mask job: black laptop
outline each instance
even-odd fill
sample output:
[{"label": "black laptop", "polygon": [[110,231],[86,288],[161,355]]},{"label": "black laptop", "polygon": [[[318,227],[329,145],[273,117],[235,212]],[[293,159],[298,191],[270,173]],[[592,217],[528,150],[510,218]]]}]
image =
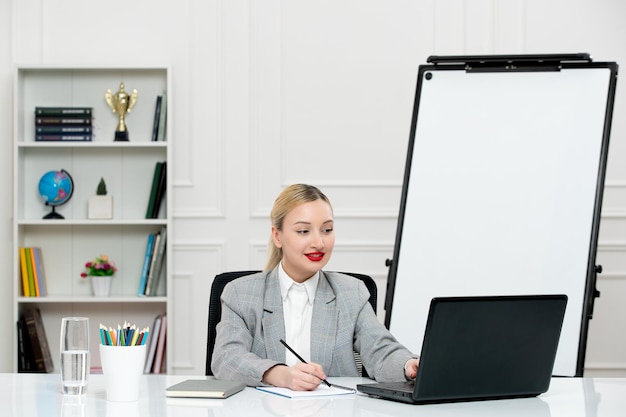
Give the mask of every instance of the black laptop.
[{"label": "black laptop", "polygon": [[567,295],[529,295],[525,296],[494,296],[444,297],[432,299],[423,340],[419,370],[415,381],[394,383],[374,383],[357,385],[358,391],[385,399],[418,404],[512,398],[534,397],[548,390],[551,379],[567,302]]}]

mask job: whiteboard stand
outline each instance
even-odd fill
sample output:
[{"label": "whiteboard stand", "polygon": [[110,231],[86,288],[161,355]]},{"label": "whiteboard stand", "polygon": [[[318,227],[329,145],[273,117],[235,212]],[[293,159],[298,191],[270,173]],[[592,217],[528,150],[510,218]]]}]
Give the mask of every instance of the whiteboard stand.
[{"label": "whiteboard stand", "polygon": [[596,264],[597,243],[618,65],[613,62],[594,62],[588,53],[577,54],[490,56],[431,56],[419,69],[393,259],[389,263],[385,324],[399,340],[415,353],[420,351],[430,299],[440,296],[543,294],[566,294],[569,299],[554,369],[555,376],[582,376],[585,354],[588,324],[598,292],[595,285],[601,267]]}]

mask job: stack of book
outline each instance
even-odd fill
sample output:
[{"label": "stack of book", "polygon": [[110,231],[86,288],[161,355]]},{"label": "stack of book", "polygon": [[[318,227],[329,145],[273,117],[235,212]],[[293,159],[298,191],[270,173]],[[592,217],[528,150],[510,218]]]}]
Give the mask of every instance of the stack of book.
[{"label": "stack of book", "polygon": [[19,247],[20,272],[22,287],[22,295],[25,297],[41,297],[47,295],[46,279],[44,265],[41,248],[37,247]]},{"label": "stack of book", "polygon": [[164,225],[159,232],[149,234],[144,259],[138,292],[138,296],[156,296],[159,283],[163,268],[165,256],[165,251],[167,236],[167,229]]},{"label": "stack of book", "polygon": [[93,117],[93,108],[89,107],[35,107],[35,141],[91,141],[93,137],[93,129],[92,125]]},{"label": "stack of book", "polygon": [[38,308],[29,308],[23,312],[18,321],[17,326],[18,356],[18,372],[27,372],[50,373],[54,370],[51,354],[40,311]]},{"label": "stack of book", "polygon": [[166,350],[167,318],[166,314],[161,314],[156,317],[152,328],[152,332],[149,337],[149,344],[147,350],[146,361],[144,367],[144,374],[152,373],[157,374],[166,372],[165,350]]}]

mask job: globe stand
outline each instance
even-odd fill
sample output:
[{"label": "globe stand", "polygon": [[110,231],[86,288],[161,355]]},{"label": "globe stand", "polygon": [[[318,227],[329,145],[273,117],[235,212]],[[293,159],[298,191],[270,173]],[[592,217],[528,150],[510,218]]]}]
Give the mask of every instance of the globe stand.
[{"label": "globe stand", "polygon": [[38,187],[39,193],[44,200],[45,206],[51,206],[52,211],[44,216],[43,219],[66,219],[55,211],[57,206],[67,203],[73,194],[74,188],[74,183],[70,174],[66,170],[62,169],[57,171],[50,171],[45,173],[40,179]]},{"label": "globe stand", "polygon": [[52,207],[52,211],[43,217],[43,219],[64,219],[64,216],[63,216],[55,211],[55,206],[50,206]]}]

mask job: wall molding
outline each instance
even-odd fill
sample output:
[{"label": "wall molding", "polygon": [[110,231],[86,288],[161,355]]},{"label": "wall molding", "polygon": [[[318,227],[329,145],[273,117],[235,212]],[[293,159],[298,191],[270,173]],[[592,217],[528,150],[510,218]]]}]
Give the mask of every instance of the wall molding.
[{"label": "wall molding", "polygon": [[[393,250],[394,244],[393,242],[385,241],[349,241],[343,240],[340,242],[335,244],[334,248],[334,252],[352,252],[359,253],[367,251],[375,251],[388,252]],[[249,248],[256,250],[262,249],[264,252],[267,248],[267,241],[249,240]]]},{"label": "wall molding", "polygon": [[619,281],[626,280],[626,272],[603,272],[597,275],[598,280],[605,281],[603,280]]},{"label": "wall molding", "polygon": [[[400,208],[399,204],[402,185],[401,183],[384,181],[376,182],[369,181],[365,182],[361,181],[341,180],[329,182],[330,181],[318,181],[309,179],[305,180],[301,179],[281,180],[281,188],[285,188],[289,185],[296,183],[305,183],[314,184],[322,190],[328,195],[347,195],[348,193],[356,191],[355,195],[362,198],[351,202],[352,207],[348,207],[337,199],[331,198],[333,206],[335,218],[346,219],[397,220]],[[383,201],[387,201],[386,196],[392,195],[397,198],[396,204],[392,206],[388,205],[384,206],[373,207],[369,205],[367,199],[374,195],[381,196]],[[258,203],[255,208],[251,210],[251,218],[256,219],[267,219],[271,210],[268,206],[263,207]],[[258,198],[253,200],[257,202]]]},{"label": "wall molding", "polygon": [[603,207],[601,214],[601,219],[626,219],[626,206],[623,204],[608,204],[609,201],[613,201],[614,197],[618,202],[626,200],[626,181],[606,181],[604,186]]},{"label": "wall molding", "polygon": [[626,251],[626,241],[605,241],[603,242],[599,242],[597,246],[598,252],[622,252]]},{"label": "wall molding", "polygon": [[[339,180],[335,181],[306,179],[291,179],[281,179],[281,187],[283,188],[291,184],[304,182],[314,184],[324,190],[335,190],[339,191],[343,189],[350,190],[367,189],[386,189],[401,192],[403,182],[388,181],[372,182],[373,181]],[[342,210],[339,206],[335,212],[336,218],[373,219],[394,219],[398,217],[399,207],[389,208],[378,210]],[[608,207],[605,203],[599,219],[622,219],[626,220],[626,207],[616,205]],[[266,207],[259,207],[251,212],[251,218],[267,218],[271,209]],[[626,194],[626,182],[605,183],[605,189],[623,190]],[[255,196],[251,201],[257,201],[259,196]],[[375,190],[370,191],[374,193]]]},{"label": "wall molding", "polygon": [[[192,359],[192,355],[188,354],[183,356],[185,357],[185,360],[180,360],[172,355],[173,362],[172,367],[173,370],[182,370],[190,372],[194,370],[194,364],[188,359]],[[172,279],[176,285],[185,285],[188,287],[193,288],[193,273],[191,272],[178,273],[174,271],[172,274]],[[192,314],[191,307],[192,309],[192,303],[184,304],[186,312],[182,315],[188,317]],[[177,312],[181,314],[181,307],[180,304],[177,308]]]},{"label": "wall molding", "polygon": [[197,251],[201,250],[214,252],[223,250],[226,244],[226,240],[204,241],[192,241],[190,240],[184,241],[179,240],[179,241],[173,243],[172,246],[174,251],[182,252],[187,251]]},{"label": "wall molding", "polygon": [[601,216],[601,219],[626,219],[626,209],[622,210],[608,209],[606,210],[602,210]]},{"label": "wall molding", "polygon": [[[368,219],[373,220],[393,220],[397,219],[399,212],[399,206],[395,211],[390,209],[374,210],[343,210],[334,206],[333,205],[334,213],[334,218],[339,219],[355,219],[364,220]],[[269,218],[271,209],[267,208],[259,208],[250,213],[250,217],[253,219],[261,219],[265,220]]]},{"label": "wall molding", "polygon": [[[215,271],[221,271],[226,263],[226,240],[204,241],[189,241],[176,241],[171,243],[174,256],[175,267],[172,267],[174,277],[178,276],[184,276],[184,274],[192,274],[197,271],[188,272],[176,262],[176,254],[197,252],[208,253],[213,253],[218,261],[218,263],[215,267]],[[207,272],[204,269],[203,272]]]},{"label": "wall molding", "polygon": [[[317,180],[307,179],[306,182],[313,183],[322,188],[344,188],[348,189],[363,188],[389,188],[394,189],[398,188],[401,189],[403,184],[402,182],[392,181],[368,181],[346,180],[329,181],[327,180]],[[281,184],[282,188],[290,184],[302,182],[302,179],[284,179]]]},{"label": "wall molding", "polygon": [[587,370],[600,371],[626,371],[626,362],[601,362],[595,361],[597,362],[587,362],[583,368]]},{"label": "wall molding", "polygon": [[176,362],[172,365],[172,369],[174,370],[173,374],[176,374],[175,370],[180,370],[189,371],[186,373],[190,373],[190,372],[195,370],[195,368],[191,362],[187,361],[181,362],[183,361],[174,361]]},{"label": "wall molding", "polygon": [[383,241],[354,241],[342,240],[341,242],[335,244],[334,251],[343,252],[354,252],[358,253],[362,252],[371,251],[375,252],[378,251],[386,253],[393,250],[394,244],[393,242]]},{"label": "wall molding", "polygon": [[203,209],[195,208],[193,209],[179,209],[174,211],[173,218],[176,219],[194,220],[196,219],[200,220],[207,219],[215,219],[224,220],[226,217],[225,213],[221,210],[217,208],[209,209]]}]

